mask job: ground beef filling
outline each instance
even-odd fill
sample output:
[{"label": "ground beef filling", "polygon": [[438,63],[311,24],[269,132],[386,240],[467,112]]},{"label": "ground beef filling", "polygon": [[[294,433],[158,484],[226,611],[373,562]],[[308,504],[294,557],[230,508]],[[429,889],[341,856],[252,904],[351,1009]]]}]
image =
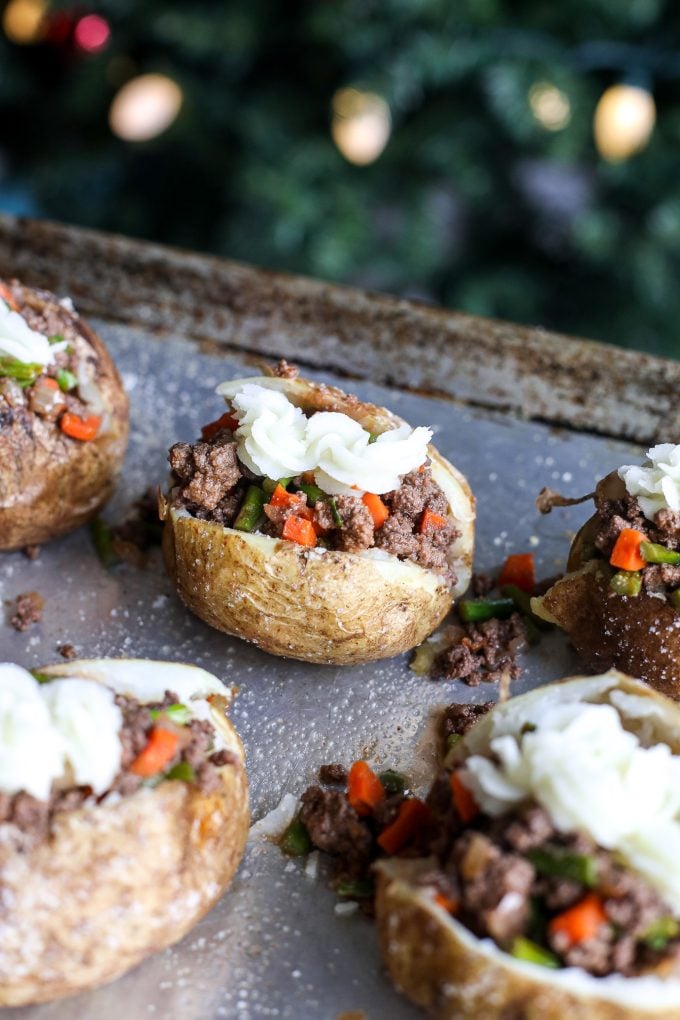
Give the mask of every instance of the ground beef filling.
[{"label": "ground beef filling", "polygon": [[[680,961],[680,939],[671,936],[663,947],[649,934],[671,919],[671,911],[660,897],[645,881],[618,863],[612,853],[596,846],[594,842],[582,834],[560,834],[542,808],[528,805],[511,819],[480,816],[465,827],[451,810],[449,774],[444,772],[427,799],[437,821],[431,845],[442,866],[421,879],[423,886],[430,886],[456,905],[455,914],[476,936],[493,938],[501,947],[511,952],[514,940],[522,936],[552,953],[563,966],[578,966],[596,976],[618,973],[628,976],[642,973],[669,958]],[[551,921],[595,891],[606,915],[595,936],[574,944],[563,931],[551,929]],[[545,858],[564,860],[565,854],[589,859],[595,879],[593,884],[546,873]]]},{"label": "ground beef filling", "polygon": [[[648,541],[661,545],[672,551],[680,551],[680,512],[664,509],[658,511],[653,522],[646,518],[636,498],[627,494],[620,499],[612,500],[596,494],[595,503],[597,512],[598,528],[593,541],[596,550],[608,560],[619,535],[624,528],[634,528],[647,536]],[[680,587],[680,566],[668,564],[650,564],[642,570],[642,584],[644,591],[650,594],[665,594]]]},{"label": "ground beef filling", "polygon": [[[421,531],[424,511],[428,509],[441,517],[446,517],[448,504],[445,494],[434,480],[428,464],[405,475],[399,488],[381,497],[390,513],[381,528],[375,529],[372,515],[360,498],[348,495],[336,496],[333,503],[323,500],[308,508],[305,492],[298,492],[299,502],[294,506],[264,505],[264,516],[258,530],[272,537],[281,538],[286,520],[304,509],[310,512],[322,544],[331,549],[354,553],[375,547],[403,560],[407,559],[444,575],[450,585],[457,581],[447,558],[447,550],[459,533],[447,518],[444,525],[426,524]],[[236,443],[229,429],[222,429],[209,439],[192,444],[179,442],[170,449],[168,458],[176,481],[175,499],[195,517],[216,522],[227,527],[232,526],[238,514],[248,487],[254,480],[252,473],[238,460]],[[296,477],[290,487],[293,492],[302,480]]]},{"label": "ground beef filling", "polygon": [[[56,813],[78,809],[87,801],[92,801],[93,795],[91,788],[86,786],[73,786],[53,790],[49,801],[42,801],[23,791],[11,796],[0,792],[0,823],[11,823],[23,832],[30,844],[37,843],[48,838],[52,819]],[[153,710],[162,710],[180,701],[174,692],[167,691],[162,702],[143,704],[122,695],[116,695],[115,701],[122,711],[123,723],[120,734],[122,748],[121,769],[108,790],[98,798],[100,802],[112,792],[125,796],[131,794],[149,782],[129,771],[131,765],[147,744],[151,730],[156,723],[151,714]],[[233,752],[225,750],[213,751],[215,731],[210,722],[193,719],[187,725],[177,728],[181,735],[177,755],[167,764],[164,774],[182,761],[192,767],[196,786],[206,794],[220,787],[219,767],[236,762]]]},{"label": "ground beef filling", "polygon": [[514,613],[506,619],[492,619],[478,623],[461,623],[454,642],[436,656],[431,674],[433,679],[462,680],[469,686],[477,686],[483,682],[515,681],[521,676],[521,666],[518,660],[518,654],[527,645],[526,630],[521,613]]},{"label": "ground beef filling", "polygon": [[[6,360],[0,357],[0,429],[11,426],[18,421],[30,429],[33,416],[57,424],[63,413],[68,411],[80,417],[87,417],[92,411],[78,396],[77,383],[71,386],[66,377],[58,375],[64,370],[78,377],[80,366],[88,362],[95,366],[97,359],[95,353],[77,328],[73,317],[51,294],[23,287],[18,281],[8,281],[4,286],[8,295],[30,328],[43,335],[67,341],[69,347],[56,353],[53,362],[36,377],[18,379],[12,378],[12,370],[2,363]],[[59,377],[66,389],[53,385]],[[5,299],[0,292],[0,301]]]}]

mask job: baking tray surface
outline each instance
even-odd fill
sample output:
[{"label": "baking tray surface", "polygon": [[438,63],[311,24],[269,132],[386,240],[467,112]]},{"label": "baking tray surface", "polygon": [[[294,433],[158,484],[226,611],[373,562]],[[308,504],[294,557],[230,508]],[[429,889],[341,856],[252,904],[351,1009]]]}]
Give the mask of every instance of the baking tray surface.
[{"label": "baking tray surface", "polygon": [[[122,565],[107,572],[98,561],[85,529],[43,548],[33,563],[17,552],[0,558],[0,599],[37,589],[45,598],[44,620],[22,634],[0,626],[0,656],[33,667],[57,660],[57,644],[73,642],[80,657],[135,656],[196,662],[240,689],[231,714],[246,746],[254,820],[275,807],[286,792],[301,794],[323,762],[363,758],[404,771],[420,789],[426,785],[433,766],[433,721],[436,709],[452,701],[486,700],[497,693],[494,686],[428,681],[409,672],[406,656],[362,667],[321,667],[271,657],[252,646],[214,631],[189,614],[178,602],[155,550],[145,571]],[[395,993],[381,969],[372,925],[361,916],[339,917],[323,876],[309,877],[300,861],[286,859],[275,846],[253,838],[231,890],[182,943],[154,957],[109,987],[46,1006],[7,1010],[4,1015],[29,1020],[113,1020],[158,1017],[185,1020],[220,1018],[338,1018],[354,1010],[371,1019],[404,1020],[422,1015]],[[622,462],[640,457],[639,447],[360,381],[347,386],[361,397],[388,406],[411,423],[433,425],[437,447],[466,475],[478,500],[476,570],[495,570],[509,552],[534,551],[539,577],[563,570],[570,535],[588,515],[587,507],[567,508],[542,519],[534,509],[534,496],[545,484],[575,496],[591,490],[595,481]],[[105,516],[120,521],[136,498],[167,475],[166,449],[177,439],[194,439],[202,423],[220,414],[223,403],[213,393],[218,381],[255,372],[245,360],[202,353],[194,342],[93,319],[119,365],[131,399],[131,441],[123,481]],[[524,657],[525,672],[514,693],[578,670],[562,636],[550,635]],[[343,380],[311,372],[311,376],[343,386]]]}]

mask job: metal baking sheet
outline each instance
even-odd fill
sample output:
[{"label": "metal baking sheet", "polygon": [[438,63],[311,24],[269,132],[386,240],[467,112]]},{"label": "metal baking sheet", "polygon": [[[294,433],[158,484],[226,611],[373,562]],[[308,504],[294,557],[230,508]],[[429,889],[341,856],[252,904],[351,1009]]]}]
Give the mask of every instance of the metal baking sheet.
[{"label": "metal baking sheet", "polygon": [[[434,710],[454,700],[486,700],[496,692],[489,684],[473,689],[459,683],[430,681],[409,673],[406,656],[364,667],[321,667],[270,657],[256,648],[208,628],[182,608],[164,574],[157,550],[144,572],[124,565],[107,572],[99,563],[85,529],[42,549],[36,562],[14,553],[0,558],[0,599],[9,600],[27,590],[38,590],[47,600],[43,622],[22,634],[0,625],[0,655],[30,667],[57,660],[57,644],[73,642],[80,656],[137,656],[197,662],[240,690],[232,714],[246,746],[254,820],[271,810],[286,792],[300,794],[324,761],[349,762],[360,755],[404,771],[422,788],[431,774]],[[4,1015],[22,1020],[112,1020],[162,1017],[180,1020],[275,1017],[305,1020],[351,1016],[404,1020],[421,1015],[394,991],[381,969],[372,925],[361,916],[339,917],[334,912],[335,899],[322,878],[309,879],[301,862],[286,860],[274,845],[252,840],[231,890],[182,943],[154,957],[109,987],[42,1007],[7,1010]],[[574,495],[589,491],[596,479],[642,451],[636,446],[359,381],[351,386],[360,397],[389,406],[413,424],[432,424],[439,449],[465,473],[478,499],[476,568],[494,570],[510,551],[534,551],[540,577],[562,570],[570,536],[589,511],[577,506],[541,519],[534,509],[534,496],[544,484]],[[131,398],[131,443],[122,484],[105,516],[118,521],[147,486],[165,478],[167,448],[174,440],[195,438],[201,423],[220,413],[222,403],[212,392],[220,380],[254,372],[244,359],[201,353],[198,345],[177,335],[161,337],[142,328],[93,320],[118,362]],[[526,673],[516,692],[576,670],[576,663],[561,636],[552,635],[525,656]]]}]

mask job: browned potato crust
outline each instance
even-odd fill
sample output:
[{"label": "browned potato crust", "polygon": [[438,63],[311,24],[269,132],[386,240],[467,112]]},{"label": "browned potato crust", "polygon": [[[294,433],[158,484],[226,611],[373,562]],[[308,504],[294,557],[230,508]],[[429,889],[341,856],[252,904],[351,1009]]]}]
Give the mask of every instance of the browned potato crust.
[{"label": "browned potato crust", "polygon": [[92,988],[115,979],[149,955],[179,940],[219,899],[237,868],[245,845],[249,821],[247,783],[240,740],[225,715],[214,718],[228,745],[240,758],[240,763],[221,768],[222,788],[215,793],[203,794],[195,787],[179,781],[165,781],[114,802],[58,814],[49,840],[37,846],[26,845],[24,836],[13,826],[0,823],[0,878],[4,903],[0,927],[0,1006],[42,1002]]},{"label": "browned potato crust", "polygon": [[[213,627],[254,642],[270,653],[320,663],[345,664],[366,662],[399,654],[417,645],[435,629],[452,606],[452,597],[464,591],[469,581],[473,556],[474,499],[464,477],[431,446],[429,451],[437,481],[451,488],[462,515],[455,522],[461,533],[451,550],[458,581],[452,592],[442,575],[389,555],[375,559],[365,554],[307,549],[263,535],[247,534],[192,517],[173,504],[171,497],[160,497],[160,517],[166,521],[163,544],[166,567],[187,607]],[[300,379],[272,379],[263,381],[280,390],[305,410],[340,410],[378,434],[403,422],[385,409],[362,403],[339,390]]]},{"label": "browned potato crust", "polygon": [[[375,868],[377,879],[376,914],[380,949],[394,985],[437,1020],[617,1020],[680,1020],[680,984],[676,982],[673,993],[663,1005],[655,1004],[647,989],[638,994],[636,1002],[627,1002],[625,990],[617,995],[606,994],[607,979],[589,978],[585,983],[572,976],[574,971],[557,971],[519,962],[494,947],[489,940],[481,941],[423,892],[417,884],[418,877],[432,870],[435,859],[394,859],[379,862]],[[616,686],[627,693],[651,699],[663,709],[655,724],[655,739],[665,740],[677,754],[680,713],[678,708],[645,685],[620,675]],[[471,732],[490,729],[490,716],[485,716]],[[534,700],[542,696],[540,688],[520,697]],[[549,685],[555,691],[560,685]]]},{"label": "browned potato crust", "polygon": [[[94,331],[74,313],[58,306],[60,315],[67,319],[93,350],[96,361],[96,382],[106,407],[110,428],[90,442],[81,442],[68,437],[53,423],[32,415],[15,415],[0,423],[0,551],[17,549],[26,545],[40,544],[74,529],[90,519],[111,496],[125,453],[128,431],[128,401],[118,373],[104,344]],[[23,288],[24,302],[37,308],[57,303],[57,298],[47,292]]]}]

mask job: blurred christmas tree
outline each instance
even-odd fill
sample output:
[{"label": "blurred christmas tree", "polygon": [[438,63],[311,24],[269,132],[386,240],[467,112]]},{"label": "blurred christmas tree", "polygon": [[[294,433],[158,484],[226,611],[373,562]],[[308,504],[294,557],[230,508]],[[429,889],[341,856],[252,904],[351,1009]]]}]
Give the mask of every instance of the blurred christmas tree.
[{"label": "blurred christmas tree", "polygon": [[[669,0],[572,0],[568,5],[522,0],[510,6],[495,0],[233,0],[144,0],[95,0],[92,9],[40,0],[12,0],[4,6],[0,61],[2,190],[7,206],[29,188],[36,214],[220,253],[255,263],[437,301],[467,311],[532,323],[672,355],[680,355],[680,177],[680,56],[667,48],[679,38],[680,8]],[[593,116],[604,91],[627,79],[642,88],[611,92],[599,108],[598,148],[593,139]],[[168,76],[164,85],[146,83],[123,99],[123,85],[150,72]],[[149,140],[125,140],[146,128]]]}]

